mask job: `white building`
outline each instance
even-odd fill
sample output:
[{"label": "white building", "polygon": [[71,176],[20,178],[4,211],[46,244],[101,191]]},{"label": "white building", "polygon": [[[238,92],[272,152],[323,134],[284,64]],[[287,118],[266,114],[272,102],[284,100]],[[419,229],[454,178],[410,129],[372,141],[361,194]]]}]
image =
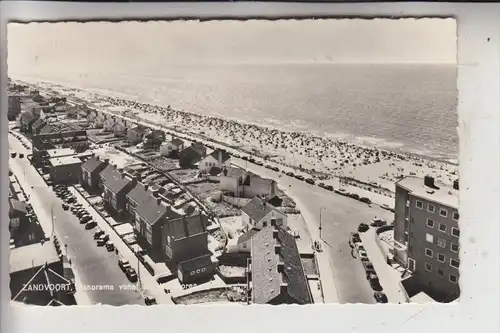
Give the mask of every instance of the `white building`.
[{"label": "white building", "polygon": [[283,228],[287,228],[287,215],[281,212],[274,206],[256,197],[255,197],[246,205],[242,209],[242,219],[244,223],[250,229],[254,228],[259,230],[268,226],[273,225],[281,226]]},{"label": "white building", "polygon": [[206,173],[210,171],[214,167],[221,169],[226,166],[226,167],[230,166],[231,155],[225,151],[220,149],[216,149],[210,154],[201,160],[199,164],[199,169],[201,173]]}]

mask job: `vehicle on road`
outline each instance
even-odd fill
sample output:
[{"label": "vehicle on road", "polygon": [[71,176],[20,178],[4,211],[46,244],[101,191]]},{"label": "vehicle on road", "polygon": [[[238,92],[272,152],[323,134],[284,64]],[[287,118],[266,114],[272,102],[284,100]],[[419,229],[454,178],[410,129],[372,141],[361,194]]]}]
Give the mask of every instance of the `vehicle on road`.
[{"label": "vehicle on road", "polygon": [[354,245],[361,242],[361,240],[358,233],[354,233],[354,232],[350,234],[349,243],[350,246],[352,247],[356,246]]},{"label": "vehicle on road", "polygon": [[286,172],[286,175],[291,177],[295,177],[294,173],[290,172]]},{"label": "vehicle on road", "polygon": [[115,250],[115,247],[113,242],[110,241],[106,243],[106,247],[107,251],[109,251],[110,252]]},{"label": "vehicle on road", "polygon": [[62,205],[63,210],[67,211],[69,209],[69,205],[64,203]]},{"label": "vehicle on road", "polygon": [[359,198],[359,201],[369,204],[370,204],[372,203],[370,199],[366,197],[363,197]]},{"label": "vehicle on road", "polygon": [[373,265],[370,261],[364,261],[362,264],[364,269],[365,269],[367,279],[370,279],[371,274],[375,274],[376,276],[376,272]]},{"label": "vehicle on road", "polygon": [[325,188],[325,184],[323,182],[319,182],[321,183],[318,183],[318,186],[322,188]]},{"label": "vehicle on road", "polygon": [[374,297],[378,304],[379,303],[388,303],[388,299],[386,295],[383,292],[379,291],[375,291],[374,293]]},{"label": "vehicle on road", "polygon": [[107,242],[109,240],[109,236],[107,235],[101,235],[97,241],[97,245],[100,246],[104,246]]},{"label": "vehicle on road", "polygon": [[332,185],[325,185],[324,187],[326,190],[333,191],[334,189]]},{"label": "vehicle on road", "polygon": [[76,198],[73,196],[69,197],[68,199],[64,200],[69,204],[76,202]]},{"label": "vehicle on road", "polygon": [[124,259],[119,259],[118,261],[118,265],[124,273],[127,269],[131,267],[129,261]]},{"label": "vehicle on road", "polygon": [[309,178],[307,178],[306,181],[306,183],[313,185],[315,184],[315,181],[313,179]]},{"label": "vehicle on road", "polygon": [[362,250],[358,251],[358,254],[359,256],[362,261],[367,261],[368,259],[368,258],[367,254],[365,250]]},{"label": "vehicle on road", "polygon": [[80,223],[83,224],[88,222],[92,220],[92,217],[89,215],[85,215],[80,218]]},{"label": "vehicle on road", "polygon": [[99,230],[95,232],[94,235],[94,239],[96,240],[100,238],[104,233],[104,231],[103,230]]},{"label": "vehicle on road", "polygon": [[275,166],[274,166],[270,168],[272,169],[271,170],[278,172],[281,170],[277,167]]},{"label": "vehicle on road", "polygon": [[254,163],[259,166],[263,166],[263,163],[261,161],[257,161],[257,159]]},{"label": "vehicle on road", "polygon": [[85,228],[86,230],[90,230],[97,226],[97,223],[95,221],[91,221],[85,224]]},{"label": "vehicle on road", "polygon": [[381,286],[379,281],[378,276],[371,274],[370,275],[369,280],[371,288],[375,291],[381,291],[383,290],[382,286]]},{"label": "vehicle on road", "polygon": [[301,175],[297,175],[294,177],[298,180],[304,181],[305,179],[305,177]]},{"label": "vehicle on road", "polygon": [[19,156],[19,158],[24,158],[24,154],[22,153],[20,153]]},{"label": "vehicle on road", "polygon": [[16,154],[18,153],[14,152],[12,154],[11,152],[11,157],[14,158],[18,155]]},{"label": "vehicle on road", "polygon": [[125,272],[126,275],[130,282],[135,282],[139,279],[138,278],[136,271],[132,267],[128,267]]},{"label": "vehicle on road", "polygon": [[371,221],[370,226],[374,227],[378,227],[385,226],[387,223],[384,219],[376,217],[374,217]]},{"label": "vehicle on road", "polygon": [[360,224],[359,224],[358,228],[358,232],[362,232],[362,233],[367,231],[369,230],[369,226],[367,224],[363,223],[362,223]]},{"label": "vehicle on road", "polygon": [[153,297],[145,297],[145,304],[148,306],[152,305],[156,305],[157,303],[155,298]]},{"label": "vehicle on road", "polygon": [[75,215],[79,218],[80,218],[86,215],[89,215],[87,211],[83,209],[79,209],[81,210],[77,210],[75,213]]}]

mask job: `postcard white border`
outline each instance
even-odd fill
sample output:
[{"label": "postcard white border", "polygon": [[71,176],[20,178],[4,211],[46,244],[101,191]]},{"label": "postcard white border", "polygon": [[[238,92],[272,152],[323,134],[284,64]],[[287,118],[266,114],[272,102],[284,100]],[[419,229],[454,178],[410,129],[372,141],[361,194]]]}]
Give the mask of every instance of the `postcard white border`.
[{"label": "postcard white border", "polygon": [[[8,237],[6,232],[0,232],[2,281],[1,290],[2,332],[63,332],[69,330],[74,333],[114,331],[139,332],[155,330],[185,332],[199,329],[205,332],[302,332],[323,331],[364,332],[415,332],[443,330],[457,332],[493,332],[499,330],[499,262],[500,142],[500,64],[500,4],[397,3],[336,4],[222,3],[206,3],[122,4],[22,2],[2,2],[0,6],[1,24],[1,93],[2,111],[7,109],[6,86],[6,23],[8,19],[24,20],[60,20],[136,18],[175,18],[180,16],[193,18],[304,17],[345,16],[354,17],[454,17],[458,19],[460,157],[461,193],[461,276],[462,296],[459,304],[411,305],[331,305],[270,307],[266,306],[229,306],[163,307],[66,307],[57,309],[34,307],[9,308],[8,269]],[[7,184],[8,156],[8,140],[1,140],[1,184]],[[7,186],[2,186],[1,212],[7,215]],[[7,136],[7,122],[1,121],[2,138]]]}]

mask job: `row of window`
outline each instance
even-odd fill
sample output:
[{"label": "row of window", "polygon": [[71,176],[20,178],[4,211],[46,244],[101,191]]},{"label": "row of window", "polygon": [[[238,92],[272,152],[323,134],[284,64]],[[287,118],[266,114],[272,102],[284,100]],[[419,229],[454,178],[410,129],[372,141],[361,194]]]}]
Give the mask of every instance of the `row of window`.
[{"label": "row of window", "polygon": [[[440,207],[439,210],[439,215],[443,217],[448,217],[448,211],[446,208]],[[433,213],[437,210],[434,204],[428,203],[427,206],[427,211],[431,213]],[[422,201],[418,200],[416,200],[415,204],[417,209],[423,209],[424,205]],[[459,219],[459,214],[457,211],[453,211],[452,216],[453,220],[458,221]]]},{"label": "row of window", "polygon": [[[450,266],[457,269],[459,268],[459,261],[458,259],[450,258],[449,263]],[[445,263],[446,259],[445,255],[438,252],[436,258],[438,259],[436,260],[442,263]],[[425,251],[425,255],[430,258],[433,258],[434,256],[433,250],[432,249],[426,248]]]},{"label": "row of window", "polygon": [[[447,225],[442,223],[440,223],[438,227],[438,231],[446,233],[448,231],[447,229]],[[458,237],[460,236],[460,231],[458,228],[454,227],[452,227],[451,230],[451,235]],[[431,219],[428,218],[426,222],[427,227],[434,228],[435,224],[435,222]]]},{"label": "row of window", "polygon": [[[448,278],[450,282],[455,283],[455,284],[458,283],[458,276],[453,274],[449,274]],[[429,272],[432,272],[433,270],[432,264],[428,263],[425,263],[425,270]],[[440,277],[444,277],[445,276],[444,272],[441,268],[437,268],[437,273]]]},{"label": "row of window", "polygon": [[[458,253],[459,251],[459,247],[457,243],[454,243],[450,242],[450,250],[453,252]],[[446,248],[446,240],[438,237],[437,241],[437,245],[442,248]],[[430,243],[434,244],[434,237],[432,234],[426,233],[426,240],[429,244]]]}]

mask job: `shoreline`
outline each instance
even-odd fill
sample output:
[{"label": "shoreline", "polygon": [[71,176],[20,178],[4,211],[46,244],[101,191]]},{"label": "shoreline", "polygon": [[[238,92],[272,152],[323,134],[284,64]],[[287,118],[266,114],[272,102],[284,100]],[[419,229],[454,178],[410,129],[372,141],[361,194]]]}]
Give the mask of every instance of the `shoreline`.
[{"label": "shoreline", "polygon": [[[331,135],[320,137],[308,131],[288,131],[272,126],[264,126],[244,121],[202,115],[192,112],[162,106],[155,103],[146,103],[90,92],[86,90],[66,87],[61,85],[42,82],[35,84],[19,81],[40,90],[76,99],[92,108],[101,109],[114,114],[121,115],[190,135],[227,146],[246,153],[255,155],[268,161],[318,176],[324,180],[346,177],[351,177],[367,183],[378,183],[382,179],[381,187],[387,186],[390,179],[392,184],[398,177],[420,173],[427,166],[427,174],[441,170],[442,175],[437,175],[438,180],[442,177],[448,183],[457,176],[458,170],[447,170],[457,168],[458,164],[451,161],[397,149],[380,148],[351,142],[347,139]],[[385,170],[379,169],[381,164],[387,166]],[[373,169],[378,169],[379,174],[374,174]]]}]

